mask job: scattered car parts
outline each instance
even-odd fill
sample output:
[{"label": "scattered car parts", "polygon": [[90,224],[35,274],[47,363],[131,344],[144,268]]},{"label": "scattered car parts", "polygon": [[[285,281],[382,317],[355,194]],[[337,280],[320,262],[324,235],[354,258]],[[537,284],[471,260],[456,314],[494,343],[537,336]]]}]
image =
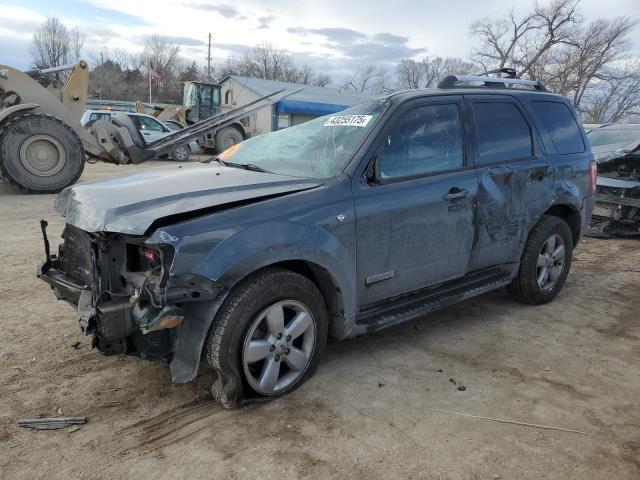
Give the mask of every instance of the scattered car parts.
[{"label": "scattered car parts", "polygon": [[640,124],[630,124],[628,125],[611,125],[592,130],[586,135],[591,143],[593,152],[598,164],[598,172],[596,200],[589,232],[591,236],[603,237],[633,235],[640,235]]}]

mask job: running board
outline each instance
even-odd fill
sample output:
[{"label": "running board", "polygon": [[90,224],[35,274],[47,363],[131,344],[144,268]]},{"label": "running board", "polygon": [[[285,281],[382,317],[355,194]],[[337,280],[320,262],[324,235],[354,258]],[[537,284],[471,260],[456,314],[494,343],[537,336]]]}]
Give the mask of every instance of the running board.
[{"label": "running board", "polygon": [[513,280],[511,274],[502,269],[491,269],[491,270],[479,272],[466,277],[462,280],[448,282],[440,286],[427,288],[398,298],[376,303],[362,309],[356,319],[355,334],[379,330],[394,325],[407,321],[455,304],[478,295],[506,286]]}]

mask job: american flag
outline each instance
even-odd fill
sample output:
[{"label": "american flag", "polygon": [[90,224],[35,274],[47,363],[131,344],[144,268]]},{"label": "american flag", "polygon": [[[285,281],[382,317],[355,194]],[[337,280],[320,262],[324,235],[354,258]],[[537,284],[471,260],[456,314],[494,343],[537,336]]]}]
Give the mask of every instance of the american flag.
[{"label": "american flag", "polygon": [[149,67],[149,80],[157,85],[161,85],[161,77],[159,73],[153,69],[154,68]]}]

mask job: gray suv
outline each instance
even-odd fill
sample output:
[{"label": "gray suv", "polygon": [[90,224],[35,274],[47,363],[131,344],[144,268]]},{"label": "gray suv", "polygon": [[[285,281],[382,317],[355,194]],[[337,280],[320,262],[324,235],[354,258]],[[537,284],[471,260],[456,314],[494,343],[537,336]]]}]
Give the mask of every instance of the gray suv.
[{"label": "gray suv", "polygon": [[81,329],[93,337],[93,345],[105,354],[128,354],[168,363],[174,382],[191,381],[203,362],[218,372],[212,393],[226,408],[281,395],[299,386],[315,372],[328,336],[344,339],[406,321],[504,286],[519,300],[530,305],[549,302],[560,292],[569,272],[573,250],[588,225],[594,201],[596,166],[585,136],[568,101],[535,82],[483,77],[449,77],[436,89],[398,92],[294,127],[245,140],[207,163],[178,165],[73,186],[60,193],[55,205],[67,222],[57,255],[50,254],[45,221],[41,221],[47,258],[38,275],[77,310]]}]

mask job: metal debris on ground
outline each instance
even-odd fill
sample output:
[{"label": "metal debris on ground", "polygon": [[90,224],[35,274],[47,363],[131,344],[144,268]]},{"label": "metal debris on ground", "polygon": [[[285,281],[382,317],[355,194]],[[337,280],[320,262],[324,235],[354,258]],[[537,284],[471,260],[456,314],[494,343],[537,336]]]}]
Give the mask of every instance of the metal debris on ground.
[{"label": "metal debris on ground", "polygon": [[81,417],[53,417],[47,418],[25,419],[21,419],[16,422],[19,427],[29,428],[39,430],[55,430],[65,428],[74,425],[79,425],[87,423],[87,416]]},{"label": "metal debris on ground", "polygon": [[551,430],[561,431],[591,436],[594,434],[586,432],[571,429],[559,427],[545,425],[541,425],[511,420],[488,417],[481,416],[435,408],[434,410],[439,412],[444,413],[467,417],[478,419],[488,420],[496,422],[538,428],[542,429]]}]

